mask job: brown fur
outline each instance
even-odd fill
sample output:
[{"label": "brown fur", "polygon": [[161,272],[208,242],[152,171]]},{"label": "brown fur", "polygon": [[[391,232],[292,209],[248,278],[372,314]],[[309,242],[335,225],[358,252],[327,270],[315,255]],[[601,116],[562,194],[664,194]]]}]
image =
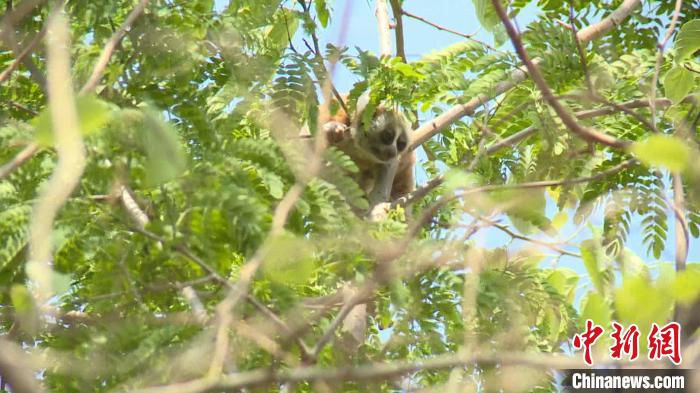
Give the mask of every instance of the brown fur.
[{"label": "brown fur", "polygon": [[[404,148],[410,140],[410,124],[399,111],[379,106],[375,111],[370,127],[376,132],[368,133],[361,121],[361,108],[359,114],[352,118],[340,107],[334,115],[322,110],[319,116],[319,123],[323,128],[329,144],[336,147],[352,158],[360,170],[358,182],[368,195],[375,186],[379,168],[386,163],[400,146],[405,146],[398,154],[398,164],[390,195],[392,201],[414,190],[414,175],[413,170],[416,160],[415,151],[408,151]],[[395,138],[392,145],[382,143],[379,139],[379,131],[392,127]],[[347,95],[344,99],[347,106]],[[339,123],[346,127],[338,127]],[[382,155],[384,159],[377,158]]]}]

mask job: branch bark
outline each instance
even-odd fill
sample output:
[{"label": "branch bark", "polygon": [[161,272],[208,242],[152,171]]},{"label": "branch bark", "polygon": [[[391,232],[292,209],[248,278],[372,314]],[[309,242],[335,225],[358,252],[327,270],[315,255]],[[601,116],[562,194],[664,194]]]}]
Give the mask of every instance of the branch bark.
[{"label": "branch bark", "polygon": [[[522,69],[516,69],[511,75],[508,81],[501,82],[495,86],[493,93],[489,95],[483,94],[472,99],[466,103],[454,106],[432,120],[425,123],[412,133],[412,139],[408,149],[414,149],[416,148],[464,116],[471,115],[480,107],[487,102],[511,89],[526,79],[527,75],[526,71]],[[620,6],[607,17],[599,22],[580,30],[577,34],[578,40],[582,43],[586,43],[602,36],[621,23],[621,21],[630,15],[640,4],[640,0],[625,0]],[[533,64],[538,64],[540,60],[534,59]]]},{"label": "branch bark", "polygon": [[379,34],[380,56],[385,57],[390,57],[392,53],[390,34],[389,30],[390,30],[388,13],[387,0],[376,0],[375,17],[376,15]]},{"label": "branch bark", "polygon": [[482,354],[467,356],[456,354],[442,355],[429,359],[407,362],[381,363],[372,363],[356,367],[331,368],[319,367],[301,367],[285,370],[260,369],[223,376],[218,379],[199,379],[182,383],[143,389],[136,392],[143,393],[192,393],[239,389],[270,384],[293,383],[308,381],[324,381],[328,382],[349,381],[367,381],[381,379],[390,379],[418,371],[438,370],[469,366],[475,363],[486,365],[519,365],[534,368],[547,369],[580,368],[584,366],[582,361],[562,356],[548,356],[515,353],[498,355]]},{"label": "branch bark", "polygon": [[0,375],[4,380],[8,381],[12,392],[21,393],[39,393],[45,391],[43,387],[38,381],[30,364],[25,353],[15,344],[0,337]]},{"label": "branch bark", "polygon": [[520,35],[516,30],[499,0],[492,0],[492,3],[499,17],[504,25],[518,56],[525,65],[533,81],[542,93],[545,100],[554,110],[570,131],[581,138],[588,141],[601,144],[615,148],[622,149],[630,145],[631,141],[621,140],[600,132],[592,128],[583,126],[579,124],[569,111],[559,102],[547,84],[539,70],[529,57],[523,45]]},{"label": "branch bark", "polygon": [[111,37],[104,47],[96,63],[90,76],[79,92],[80,96],[81,95],[91,92],[95,89],[105,70],[116,48],[124,37],[128,29],[143,12],[148,4],[149,0],[141,0],[137,6],[130,12],[126,19],[116,32]]},{"label": "branch bark", "polygon": [[68,22],[57,7],[51,13],[48,24],[51,34],[47,39],[48,57],[48,89],[55,144],[58,160],[56,167],[46,185],[41,192],[33,209],[32,219],[30,224],[29,259],[27,266],[27,275],[37,286],[37,302],[42,303],[52,297],[51,267],[52,247],[51,236],[54,220],[60,209],[78,184],[86,163],[85,149],[80,131],[77,110],[75,106],[69,56],[70,34]]}]

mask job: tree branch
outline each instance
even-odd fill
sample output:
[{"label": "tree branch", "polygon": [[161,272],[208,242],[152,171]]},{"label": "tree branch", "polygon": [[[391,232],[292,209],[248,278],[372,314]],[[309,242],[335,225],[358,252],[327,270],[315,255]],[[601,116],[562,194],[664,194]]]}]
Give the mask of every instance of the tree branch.
[{"label": "tree branch", "polygon": [[621,140],[600,132],[592,128],[581,126],[571,114],[556,98],[536,66],[529,57],[523,45],[520,35],[516,30],[499,0],[492,0],[492,3],[499,17],[503,23],[517,53],[521,60],[525,65],[533,81],[542,93],[544,99],[554,110],[570,131],[581,138],[590,142],[593,142],[620,149],[624,148],[630,145],[631,141]]},{"label": "tree branch", "polygon": [[7,163],[0,167],[0,180],[4,179],[16,169],[23,164],[33,156],[40,149],[37,143],[32,143],[28,145]]},{"label": "tree branch", "polygon": [[532,368],[549,369],[576,368],[584,367],[583,362],[569,357],[552,355],[548,356],[515,353],[498,355],[484,354],[467,355],[453,354],[443,355],[424,360],[387,363],[372,363],[356,367],[327,368],[323,367],[299,367],[287,370],[260,369],[227,375],[217,379],[199,379],[182,383],[142,389],[136,392],[143,393],[190,393],[209,392],[225,390],[237,390],[242,388],[272,384],[290,383],[318,381],[335,382],[346,381],[367,381],[379,379],[385,380],[420,371],[426,371],[448,369],[471,366],[475,363],[485,365],[518,365]]},{"label": "tree branch", "polygon": [[[40,43],[44,36],[46,32],[46,26],[44,26],[34,37],[27,45],[22,51],[17,54],[15,59],[0,75],[0,84],[6,81],[13,72],[18,68],[20,64],[23,64],[26,58],[28,58],[36,46]],[[46,86],[45,80],[43,84],[39,83],[43,90]]]},{"label": "tree branch", "polygon": [[45,391],[43,387],[38,381],[33,368],[29,362],[25,353],[15,344],[1,337],[0,338],[0,377],[8,381],[11,388],[10,391],[17,393],[40,393]]},{"label": "tree branch", "polygon": [[600,21],[580,30],[577,34],[578,40],[585,43],[599,38],[617,26],[621,24],[623,20],[629,16],[640,4],[641,0],[625,0],[620,6],[609,15]]},{"label": "tree branch", "polygon": [[652,124],[656,125],[656,107],[654,103],[656,95],[656,87],[658,80],[662,63],[663,63],[663,55],[665,47],[673,33],[679,16],[683,1],[684,0],[676,0],[674,11],[668,28],[662,41],[658,46],[658,51],[657,60],[655,66],[655,70],[651,82],[649,97],[651,112]]},{"label": "tree branch", "polygon": [[105,45],[96,63],[90,76],[81,89],[79,94],[83,95],[94,90],[99,82],[116,48],[124,37],[127,31],[135,21],[143,12],[148,4],[149,0],[140,0],[139,4],[130,12],[125,20],[116,32],[113,34]]},{"label": "tree branch", "polygon": [[[495,86],[493,93],[489,95],[483,94],[476,97],[464,104],[457,105],[447,110],[437,117],[425,123],[412,133],[409,149],[414,149],[422,144],[464,116],[471,115],[480,107],[492,99],[511,89],[526,79],[528,74],[523,69],[517,69],[511,73],[509,80],[500,83]],[[640,0],[625,0],[620,6],[607,17],[599,22],[580,30],[577,35],[580,42],[585,43],[598,38],[606,33],[616,26],[625,18],[630,15],[635,8],[640,4]],[[533,63],[538,64],[540,59],[534,59]]]},{"label": "tree branch", "polygon": [[530,189],[571,185],[584,183],[601,179],[618,172],[626,168],[637,164],[637,160],[631,159],[623,162],[615,166],[591,176],[571,179],[551,180],[514,184],[492,185],[481,186],[464,189],[461,193],[453,195],[445,195],[423,211],[421,215],[409,228],[408,233],[413,236],[434,217],[440,209],[459,197],[463,197],[472,194],[505,190],[526,189]]},{"label": "tree branch", "polygon": [[407,58],[406,58],[404,37],[402,12],[401,7],[400,0],[390,0],[390,4],[392,9],[392,13],[396,22],[394,30],[395,31],[396,55],[402,59],[404,63],[407,63]]},{"label": "tree branch", "polygon": [[391,42],[389,30],[390,30],[388,13],[387,0],[376,0],[375,17],[376,15],[379,34],[379,38],[380,56],[384,57],[388,57],[392,56]]},{"label": "tree branch", "polygon": [[483,218],[478,218],[482,221],[500,230],[508,235],[512,238],[522,240],[530,243],[548,248],[561,254],[570,256],[578,258],[582,258],[580,254],[574,253],[566,250],[553,243],[548,242],[528,237],[517,233],[511,230],[508,226],[500,224],[495,221]]},{"label": "tree branch", "polygon": [[673,173],[672,176],[673,200],[673,205],[675,220],[675,257],[676,271],[679,272],[685,270],[689,244],[689,231],[687,222],[685,216],[685,210],[684,193],[681,174],[679,173]]},{"label": "tree branch", "polygon": [[[608,102],[609,107],[578,111],[574,115],[581,120],[611,114],[621,111],[628,113],[631,109],[647,107],[651,104],[647,99],[640,99],[638,100],[633,100],[619,104]],[[486,148],[485,155],[490,155],[504,148],[512,146],[529,137],[535,134],[537,130],[537,126],[530,126],[497,142]],[[396,205],[407,206],[423,198],[434,189],[442,184],[445,179],[441,176],[437,176],[425,184],[408,195],[395,202]],[[671,100],[664,98],[655,100],[655,105],[665,107],[671,105]]]},{"label": "tree branch", "polygon": [[70,57],[68,49],[70,44],[70,34],[68,22],[59,8],[54,8],[49,17],[48,27],[51,32],[47,40],[48,56],[48,88],[51,117],[58,161],[48,182],[43,188],[34,207],[29,232],[29,261],[27,265],[27,272],[30,279],[37,286],[36,299],[39,304],[53,296],[51,277],[52,242],[51,235],[55,219],[59,211],[79,182],[86,164],[86,154],[79,126],[79,121],[73,93],[73,87],[70,69]]}]

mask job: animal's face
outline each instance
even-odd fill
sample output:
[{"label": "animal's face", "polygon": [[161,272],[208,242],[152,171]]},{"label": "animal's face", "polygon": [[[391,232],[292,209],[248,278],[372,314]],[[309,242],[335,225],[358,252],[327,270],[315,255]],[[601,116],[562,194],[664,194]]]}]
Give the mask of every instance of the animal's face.
[{"label": "animal's face", "polygon": [[371,120],[366,125],[361,116],[358,125],[359,144],[361,148],[372,156],[376,161],[384,163],[394,159],[407,149],[410,125],[406,119],[400,112],[392,110],[387,110],[381,107],[377,108]]}]

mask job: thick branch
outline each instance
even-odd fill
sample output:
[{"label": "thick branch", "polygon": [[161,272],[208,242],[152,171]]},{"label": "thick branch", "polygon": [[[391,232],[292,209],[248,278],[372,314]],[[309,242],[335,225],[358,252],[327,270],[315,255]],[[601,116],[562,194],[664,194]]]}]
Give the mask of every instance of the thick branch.
[{"label": "thick branch", "polygon": [[[35,35],[35,36],[27,45],[16,57],[14,61],[0,74],[0,84],[7,80],[12,73],[19,67],[19,65],[24,63],[24,62],[32,52],[38,43],[40,43],[44,36],[46,32],[46,26]],[[44,82],[41,88],[45,88],[45,80]]]},{"label": "thick branch", "polygon": [[640,5],[641,1],[639,0],[625,0],[620,6],[604,19],[599,22],[580,30],[577,34],[578,40],[584,43],[594,40],[602,36],[617,26],[635,10]]},{"label": "thick branch", "polygon": [[8,381],[12,392],[21,393],[39,393],[45,391],[38,381],[33,369],[28,362],[27,355],[15,344],[0,337],[0,377]]},{"label": "thick branch", "polygon": [[387,4],[387,0],[376,0],[375,17],[376,15],[379,34],[380,56],[384,57],[388,57],[392,55],[389,20]]},{"label": "thick branch", "polygon": [[522,354],[480,355],[464,356],[457,354],[448,354],[424,360],[407,362],[383,363],[372,363],[356,367],[329,368],[319,367],[301,367],[288,370],[282,370],[260,369],[223,376],[219,379],[200,379],[182,383],[144,389],[137,392],[144,393],[165,393],[170,392],[191,393],[241,389],[247,387],[258,386],[270,384],[293,383],[308,381],[367,381],[379,379],[389,379],[419,371],[439,370],[470,366],[476,363],[484,365],[519,365],[533,368],[550,369],[575,368],[583,367],[583,363],[572,358],[552,355],[548,356],[532,354]]},{"label": "thick branch", "polygon": [[70,41],[69,25],[60,10],[54,9],[50,15],[48,25],[51,33],[47,40],[48,56],[48,89],[51,117],[58,161],[52,174],[34,206],[30,225],[28,275],[31,280],[38,285],[37,299],[40,303],[47,300],[52,296],[51,269],[52,246],[51,235],[55,219],[60,209],[78,184],[86,164],[86,153],[79,127],[78,116],[74,101],[73,87],[70,69],[70,59],[68,50]]}]

